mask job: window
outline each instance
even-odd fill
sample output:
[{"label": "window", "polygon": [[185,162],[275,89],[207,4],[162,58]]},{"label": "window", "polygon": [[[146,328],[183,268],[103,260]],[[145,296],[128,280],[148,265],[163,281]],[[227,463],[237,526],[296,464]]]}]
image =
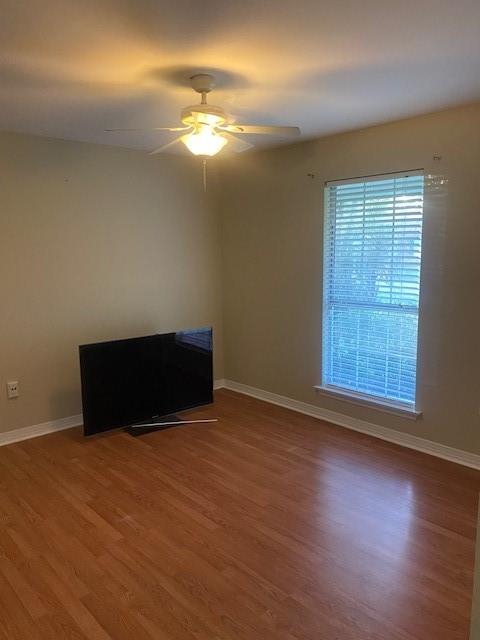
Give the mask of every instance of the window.
[{"label": "window", "polygon": [[373,400],[378,400],[410,409],[415,409],[418,311],[419,304],[424,179],[421,171],[326,183],[325,194],[323,346],[322,387]]}]

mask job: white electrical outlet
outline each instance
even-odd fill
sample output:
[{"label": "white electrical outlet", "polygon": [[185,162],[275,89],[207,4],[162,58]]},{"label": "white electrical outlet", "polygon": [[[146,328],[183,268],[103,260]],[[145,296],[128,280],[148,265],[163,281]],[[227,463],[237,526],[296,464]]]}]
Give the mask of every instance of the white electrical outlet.
[{"label": "white electrical outlet", "polygon": [[16,379],[16,381],[8,381],[7,384],[7,396],[10,400],[11,399],[19,397],[20,393],[19,387],[19,383]]}]

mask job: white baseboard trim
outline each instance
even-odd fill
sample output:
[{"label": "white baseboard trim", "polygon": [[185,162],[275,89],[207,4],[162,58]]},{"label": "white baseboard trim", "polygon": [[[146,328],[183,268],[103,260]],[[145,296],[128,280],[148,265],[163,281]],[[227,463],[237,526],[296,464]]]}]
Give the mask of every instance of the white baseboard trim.
[{"label": "white baseboard trim", "polygon": [[83,418],[81,414],[76,415],[21,428],[12,430],[6,432],[0,433],[0,446],[6,445],[36,437],[56,432],[84,424],[83,423]]},{"label": "white baseboard trim", "polygon": [[[15,429],[0,433],[0,447],[6,445],[52,433],[78,426],[83,424],[83,418],[82,414],[76,415],[21,428]],[[213,389],[217,389],[225,387],[225,379],[219,379],[214,381]]]},{"label": "white baseboard trim", "polygon": [[356,431],[390,442],[475,469],[480,469],[480,455],[475,454],[437,443],[423,438],[384,427],[316,406],[237,382],[225,378],[223,386],[227,389],[234,391],[289,409]]}]

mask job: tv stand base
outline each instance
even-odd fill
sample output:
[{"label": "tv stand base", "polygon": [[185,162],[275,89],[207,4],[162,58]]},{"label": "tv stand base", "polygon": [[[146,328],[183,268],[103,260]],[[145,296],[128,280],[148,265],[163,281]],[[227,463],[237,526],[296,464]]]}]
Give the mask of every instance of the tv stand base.
[{"label": "tv stand base", "polygon": [[135,437],[152,432],[169,428],[188,424],[209,423],[217,422],[219,419],[184,419],[181,417],[174,415],[167,415],[169,416],[164,416],[160,419],[143,423],[134,424],[125,428],[126,432]]}]

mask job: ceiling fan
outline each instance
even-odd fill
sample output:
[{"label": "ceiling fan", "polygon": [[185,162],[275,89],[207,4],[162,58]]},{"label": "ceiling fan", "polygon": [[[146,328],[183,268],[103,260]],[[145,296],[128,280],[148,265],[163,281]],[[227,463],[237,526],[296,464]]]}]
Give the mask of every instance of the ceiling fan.
[{"label": "ceiling fan", "polygon": [[[285,137],[297,136],[301,133],[299,128],[294,126],[277,126],[247,125],[231,123],[232,118],[219,106],[207,104],[207,95],[215,86],[214,77],[209,74],[195,74],[190,79],[192,88],[201,95],[201,103],[186,107],[181,112],[182,127],[154,127],[151,131],[168,131],[175,132],[182,131],[183,133],[172,141],[154,150],[151,154],[160,153],[181,142],[195,155],[205,159],[215,155],[227,145],[235,152],[241,152],[251,148],[252,144],[231,134],[264,134]],[[143,129],[106,129],[110,132],[129,131],[139,131]]]}]

